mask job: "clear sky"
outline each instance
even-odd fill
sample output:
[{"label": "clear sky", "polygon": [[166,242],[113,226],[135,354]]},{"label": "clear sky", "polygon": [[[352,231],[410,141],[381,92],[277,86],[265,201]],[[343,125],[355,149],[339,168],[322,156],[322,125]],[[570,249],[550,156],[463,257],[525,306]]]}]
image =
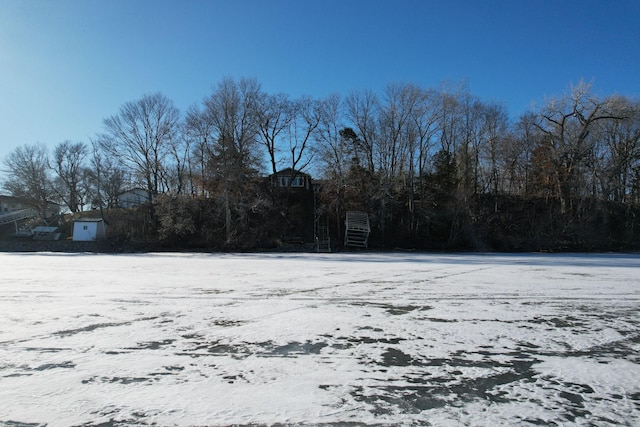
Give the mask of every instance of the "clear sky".
[{"label": "clear sky", "polygon": [[444,81],[465,81],[473,94],[486,101],[503,103],[514,119],[529,108],[532,102],[542,103],[546,97],[564,93],[570,84],[582,79],[594,82],[595,92],[602,95],[617,93],[636,98],[640,95],[640,0],[479,0],[473,1],[435,0],[0,0],[0,160],[17,146],[42,142],[51,147],[65,140],[89,142],[102,128],[102,119],[117,113],[121,104],[160,90],[182,110],[202,100],[224,76],[257,78],[266,92],[321,97],[337,92],[345,96],[353,89],[371,89],[380,93],[389,82],[411,82],[426,87],[438,87]]}]

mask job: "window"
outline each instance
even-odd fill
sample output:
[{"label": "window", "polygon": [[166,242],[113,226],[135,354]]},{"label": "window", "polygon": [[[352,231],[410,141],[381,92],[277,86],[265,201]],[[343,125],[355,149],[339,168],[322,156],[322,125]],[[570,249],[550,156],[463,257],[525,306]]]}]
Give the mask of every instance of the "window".
[{"label": "window", "polygon": [[283,187],[304,187],[305,185],[305,181],[303,176],[297,176],[292,179],[290,176],[279,176],[278,179],[278,186]]},{"label": "window", "polygon": [[88,230],[88,226],[86,225],[84,225],[83,228],[83,230]]},{"label": "window", "polygon": [[278,176],[278,186],[283,187],[288,187],[290,182],[290,177],[288,176]]},{"label": "window", "polygon": [[291,185],[293,187],[304,187],[304,177],[300,176],[295,176]]}]

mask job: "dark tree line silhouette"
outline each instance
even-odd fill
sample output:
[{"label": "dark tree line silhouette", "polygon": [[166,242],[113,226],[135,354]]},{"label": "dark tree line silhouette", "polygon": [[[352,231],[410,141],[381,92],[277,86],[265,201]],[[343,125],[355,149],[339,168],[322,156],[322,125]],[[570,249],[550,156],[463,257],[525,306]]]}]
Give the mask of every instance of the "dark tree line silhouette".
[{"label": "dark tree line silhouette", "polygon": [[[274,247],[284,235],[300,235],[312,241],[314,222],[321,215],[328,216],[335,248],[340,248],[345,211],[358,209],[369,213],[372,226],[371,247],[388,248],[502,250],[604,250],[637,248],[640,244],[640,102],[620,95],[597,97],[584,81],[517,118],[510,118],[504,106],[479,99],[462,84],[430,88],[396,83],[387,85],[382,92],[354,91],[344,96],[336,94],[320,99],[263,93],[258,80],[225,78],[214,87],[211,93],[182,114],[163,93],[149,94],[123,105],[116,114],[104,120],[102,131],[88,143],[64,141],[56,146],[51,156],[42,144],[16,148],[4,161],[6,179],[2,187],[12,195],[33,198],[42,209],[49,199],[61,203],[72,213],[99,208],[104,216],[113,211],[119,194],[128,188],[143,188],[152,202],[144,208],[121,216],[118,238],[177,247],[253,249]],[[283,168],[314,179],[314,194],[280,186],[273,177]]]}]

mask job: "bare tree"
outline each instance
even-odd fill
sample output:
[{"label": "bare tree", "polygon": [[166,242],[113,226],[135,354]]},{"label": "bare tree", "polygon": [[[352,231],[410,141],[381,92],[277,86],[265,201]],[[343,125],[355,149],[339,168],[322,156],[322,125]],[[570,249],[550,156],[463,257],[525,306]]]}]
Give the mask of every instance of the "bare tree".
[{"label": "bare tree", "polygon": [[188,159],[188,165],[190,184],[190,191],[193,196],[204,197],[208,197],[210,189],[210,182],[212,178],[212,173],[209,162],[214,138],[213,134],[214,128],[212,123],[206,111],[200,109],[196,106],[191,106],[188,110],[185,118],[184,131],[183,135],[190,149],[190,155]]},{"label": "bare tree", "polygon": [[319,121],[315,133],[315,137],[317,144],[314,148],[318,158],[321,162],[326,176],[341,181],[343,181],[348,169],[350,159],[350,155],[357,159],[358,155],[356,148],[345,146],[346,139],[341,137],[341,132],[344,126],[342,118],[342,103],[339,95],[335,94],[319,101],[318,106],[318,115]]},{"label": "bare tree", "polygon": [[264,97],[262,104],[258,110],[258,133],[260,142],[265,146],[269,160],[272,174],[275,176],[278,168],[277,165],[280,148],[280,139],[285,131],[289,129],[294,116],[293,104],[285,94],[279,94],[275,95],[268,95]]},{"label": "bare tree", "polygon": [[92,141],[91,167],[89,170],[89,180],[91,187],[91,196],[90,201],[93,208],[108,209],[116,207],[118,195],[124,191],[127,180],[126,173],[115,159],[101,150],[101,145],[96,141]]},{"label": "bare tree", "polygon": [[378,143],[379,133],[378,125],[379,109],[379,101],[377,96],[371,91],[356,91],[350,93],[346,99],[346,104],[347,118],[353,125],[358,134],[365,161],[365,167],[373,174],[376,170],[376,163],[374,159],[376,147]]},{"label": "bare tree", "polygon": [[[319,171],[325,177],[325,183],[321,192],[323,209],[321,213],[331,212],[334,220],[332,225],[339,240],[341,239],[342,218],[344,211],[345,193],[350,157],[357,158],[357,153],[348,144],[348,137],[343,137],[343,129],[344,125],[342,114],[343,103],[339,95],[335,94],[318,101],[318,125],[315,131],[315,138],[316,142],[314,149]],[[355,133],[350,129],[350,133],[355,137]]]},{"label": "bare tree", "polygon": [[242,188],[248,178],[256,173],[258,165],[257,135],[259,131],[259,109],[262,96],[259,83],[254,79],[242,79],[237,82],[230,78],[225,78],[219,83],[217,88],[204,102],[207,118],[210,122],[216,138],[210,148],[211,161],[216,172],[216,179],[221,189],[224,206],[225,226],[227,244],[231,242],[233,234],[232,208],[241,209]]},{"label": "bare tree", "polygon": [[189,177],[189,168],[191,147],[192,139],[186,135],[186,127],[182,122],[178,126],[178,131],[176,136],[170,140],[168,147],[167,161],[162,171],[162,177],[163,187],[169,191],[179,195],[184,194],[187,188]]},{"label": "bare tree", "polygon": [[507,184],[505,184],[507,193],[523,196],[529,196],[531,188],[531,168],[533,152],[541,137],[541,133],[534,123],[537,119],[535,114],[531,112],[527,112],[521,116],[517,122],[512,126],[510,131],[507,136],[507,141],[504,148],[503,172]]},{"label": "bare tree", "polygon": [[383,100],[380,104],[378,120],[379,137],[375,146],[375,159],[380,180],[380,192],[378,197],[380,201],[379,224],[381,231],[385,230],[387,222],[392,221],[395,209],[393,205],[389,208],[389,204],[400,200],[397,195],[406,194],[406,185],[412,188],[413,177],[407,177],[408,172],[413,174],[412,155],[418,136],[412,117],[422,95],[422,91],[417,86],[410,84],[389,84],[385,89]]},{"label": "bare tree", "polygon": [[409,212],[409,228],[414,232],[418,227],[418,220],[416,214],[416,199],[421,198],[424,191],[424,178],[433,160],[433,152],[434,138],[438,130],[438,97],[435,91],[416,88],[419,92],[415,104],[411,110],[410,119],[405,126],[405,135],[407,147],[407,172],[405,176],[405,191],[407,198],[407,208]]},{"label": "bare tree", "polygon": [[438,124],[440,136],[440,151],[448,153],[452,158],[456,158],[456,151],[463,137],[463,116],[462,99],[468,91],[466,87],[461,83],[456,85],[445,85],[439,89],[439,101],[440,105],[438,117],[439,121]]},{"label": "bare tree", "polygon": [[417,171],[417,176],[422,177],[429,169],[429,164],[434,153],[433,152],[434,139],[439,130],[438,125],[439,116],[440,112],[438,103],[439,97],[438,93],[433,90],[424,90],[413,111],[411,118],[412,122],[417,138],[417,144],[411,151],[411,156],[410,165],[412,171]]},{"label": "bare tree", "polygon": [[462,200],[466,202],[471,195],[476,195],[482,192],[483,188],[481,180],[480,158],[480,154],[486,141],[485,112],[485,105],[478,99],[467,92],[463,94],[460,99],[461,117],[460,127],[461,137],[456,148],[456,157],[460,179],[459,181],[460,185],[459,192],[462,196]]},{"label": "bare tree", "polygon": [[494,210],[498,211],[497,198],[498,194],[505,192],[504,183],[504,174],[506,169],[508,150],[506,146],[511,140],[507,138],[508,120],[508,116],[504,106],[497,104],[484,104],[482,122],[483,129],[482,133],[483,139],[481,146],[479,147],[480,171],[483,191],[490,191],[494,196]]},{"label": "bare tree", "polygon": [[320,109],[319,102],[307,97],[302,97],[292,103],[291,118],[289,125],[285,130],[285,134],[287,155],[286,161],[291,169],[293,175],[290,185],[297,172],[302,171],[308,166],[313,157],[313,150],[311,149],[312,139],[320,122]]},{"label": "bare tree", "polygon": [[42,143],[31,145],[19,146],[4,159],[5,172],[9,178],[4,183],[4,187],[13,196],[23,198],[37,210],[42,219],[48,218],[48,210],[49,204],[56,195],[53,189],[52,180],[49,174],[49,167],[48,150]]},{"label": "bare tree", "polygon": [[154,94],[145,95],[137,101],[129,102],[122,106],[118,115],[110,117],[104,120],[105,132],[98,141],[104,152],[120,160],[125,167],[129,168],[140,181],[146,190],[150,200],[162,190],[162,179],[163,171],[166,167],[166,162],[178,129],[180,116],[178,109],[174,107],[173,102],[161,93]]},{"label": "bare tree", "polygon": [[73,143],[70,141],[64,141],[55,147],[53,155],[53,163],[52,168],[56,176],[54,183],[54,189],[59,197],[72,213],[81,211],[86,201],[85,195],[86,186],[82,184],[86,181],[87,174],[87,170],[85,162],[88,154],[88,148],[83,142]]},{"label": "bare tree", "polygon": [[388,84],[385,90],[384,99],[380,107],[379,124],[381,136],[378,140],[376,155],[379,169],[388,180],[392,180],[407,170],[409,154],[417,136],[413,131],[409,136],[408,124],[410,124],[416,108],[422,96],[422,91],[416,86],[409,84]]},{"label": "bare tree", "polygon": [[225,78],[219,84],[216,90],[204,101],[206,112],[217,136],[214,146],[218,154],[224,158],[227,177],[236,173],[240,178],[256,168],[259,156],[256,149],[260,101],[262,96],[260,86],[257,80],[243,78],[236,82],[230,78]]},{"label": "bare tree", "polygon": [[598,137],[595,142],[596,146],[594,151],[596,172],[599,190],[599,196],[606,200],[611,200],[622,203],[633,202],[633,195],[638,195],[637,183],[634,179],[640,171],[640,103],[618,96],[614,96],[609,99],[612,109],[621,120],[603,120],[598,123]]},{"label": "bare tree", "polygon": [[603,102],[590,93],[591,85],[581,82],[577,85],[572,87],[570,93],[566,96],[549,101],[539,112],[539,121],[536,125],[545,136],[548,147],[549,160],[553,166],[552,172],[552,178],[555,189],[555,196],[559,200],[562,212],[567,212],[567,204],[571,203],[574,196],[578,196],[581,187],[580,172],[585,160],[590,156],[594,147],[594,140],[590,136],[595,124],[603,120],[619,120],[624,118],[613,110],[610,102]]}]

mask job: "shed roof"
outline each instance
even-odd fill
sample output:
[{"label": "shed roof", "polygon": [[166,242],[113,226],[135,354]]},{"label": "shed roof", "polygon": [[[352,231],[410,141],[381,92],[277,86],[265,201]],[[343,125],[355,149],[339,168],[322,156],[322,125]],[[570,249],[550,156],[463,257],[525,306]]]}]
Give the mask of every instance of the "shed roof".
[{"label": "shed roof", "polygon": [[58,227],[52,226],[37,226],[32,229],[32,231],[35,233],[54,233],[56,230],[57,232]]},{"label": "shed roof", "polygon": [[75,221],[73,222],[100,222],[105,221],[101,218],[78,218],[73,220]]}]

